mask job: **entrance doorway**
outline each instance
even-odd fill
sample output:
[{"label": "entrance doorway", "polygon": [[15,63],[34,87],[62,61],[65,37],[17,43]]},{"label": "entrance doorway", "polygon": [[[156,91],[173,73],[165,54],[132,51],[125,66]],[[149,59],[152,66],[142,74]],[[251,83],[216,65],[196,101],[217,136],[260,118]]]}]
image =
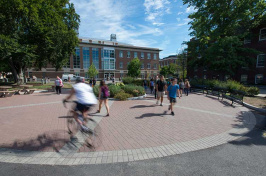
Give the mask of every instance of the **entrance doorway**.
[{"label": "entrance doorway", "polygon": [[[114,73],[104,73],[104,78],[107,80],[110,80],[113,76],[114,78]],[[109,78],[110,79],[108,79],[108,78]]]}]

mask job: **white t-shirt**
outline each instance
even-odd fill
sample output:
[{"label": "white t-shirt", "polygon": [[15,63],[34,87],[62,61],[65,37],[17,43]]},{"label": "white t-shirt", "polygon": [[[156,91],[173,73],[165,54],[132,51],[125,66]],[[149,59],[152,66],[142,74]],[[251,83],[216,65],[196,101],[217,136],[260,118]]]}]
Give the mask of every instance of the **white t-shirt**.
[{"label": "white t-shirt", "polygon": [[77,99],[78,102],[82,104],[97,104],[97,100],[93,92],[93,89],[88,85],[84,83],[78,83],[73,86],[73,87],[75,91]]}]

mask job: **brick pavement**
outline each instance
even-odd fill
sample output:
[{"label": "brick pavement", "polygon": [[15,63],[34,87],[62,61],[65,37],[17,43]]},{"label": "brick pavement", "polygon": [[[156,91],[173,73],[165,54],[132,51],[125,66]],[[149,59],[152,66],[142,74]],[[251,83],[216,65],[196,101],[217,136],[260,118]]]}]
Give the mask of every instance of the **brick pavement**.
[{"label": "brick pavement", "polygon": [[[5,99],[0,99],[0,162],[30,163],[35,164],[59,164],[63,165],[92,164],[134,161],[172,155],[216,146],[238,138],[245,134],[255,126],[254,115],[245,108],[241,107],[231,107],[226,101],[222,102],[216,99],[199,95],[192,94],[188,96],[184,96],[179,100],[174,108],[176,116],[171,116],[167,110],[167,99],[165,99],[163,107],[155,105],[155,100],[151,97],[141,100],[133,100],[124,102],[118,101],[109,101],[111,106],[110,117],[103,117],[106,112],[104,107],[102,114],[94,114],[92,117],[98,121],[102,130],[101,145],[93,153],[80,141],[78,141],[79,145],[73,145],[67,132],[66,121],[65,117],[67,111],[62,105],[61,101],[65,95],[60,96],[50,93],[36,93],[36,94],[24,96],[15,96]],[[96,111],[97,107],[93,107],[92,112]]]}]

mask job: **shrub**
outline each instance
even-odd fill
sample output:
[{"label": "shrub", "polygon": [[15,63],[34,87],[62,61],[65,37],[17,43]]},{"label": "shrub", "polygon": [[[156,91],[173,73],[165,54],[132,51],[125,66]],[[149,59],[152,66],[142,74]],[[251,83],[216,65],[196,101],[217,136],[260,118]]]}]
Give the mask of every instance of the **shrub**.
[{"label": "shrub", "polygon": [[125,84],[132,84],[134,80],[134,78],[130,77],[124,77],[123,79],[122,77],[122,82]]},{"label": "shrub", "polygon": [[114,84],[116,85],[114,86],[117,86],[121,88],[123,88],[125,86],[124,83],[120,82],[118,82]]},{"label": "shrub", "polygon": [[111,86],[108,86],[110,93],[110,97],[113,97],[121,91],[121,88],[119,86],[113,85],[109,85]]},{"label": "shrub", "polygon": [[124,92],[123,91],[121,92],[117,94],[116,94],[114,98],[122,101],[128,100],[126,99],[132,97],[132,95]]},{"label": "shrub", "polygon": [[145,93],[145,91],[143,87],[142,86],[130,85],[125,85],[123,88],[123,89],[125,92],[126,93],[132,94],[134,97],[138,96],[146,94]]},{"label": "shrub", "polygon": [[93,88],[93,91],[96,97],[100,96],[99,95],[99,85],[95,85]]},{"label": "shrub", "polygon": [[259,88],[257,87],[247,87],[247,90],[245,91],[247,94],[247,96],[254,96],[259,94]]}]

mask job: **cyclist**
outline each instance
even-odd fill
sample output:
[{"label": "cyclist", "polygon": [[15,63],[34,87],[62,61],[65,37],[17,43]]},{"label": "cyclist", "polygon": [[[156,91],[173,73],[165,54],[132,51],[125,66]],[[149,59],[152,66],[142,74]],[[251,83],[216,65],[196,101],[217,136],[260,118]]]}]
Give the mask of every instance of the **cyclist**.
[{"label": "cyclist", "polygon": [[97,104],[97,100],[93,92],[93,89],[88,85],[84,83],[84,78],[78,77],[77,76],[76,83],[73,87],[69,95],[63,101],[64,103],[68,100],[73,96],[76,95],[77,101],[76,108],[73,110],[74,118],[84,131],[89,129],[83,124],[82,119],[79,119],[78,116],[78,112],[76,111],[80,111],[82,114],[82,116],[83,118],[87,116],[87,112],[92,105]]}]

